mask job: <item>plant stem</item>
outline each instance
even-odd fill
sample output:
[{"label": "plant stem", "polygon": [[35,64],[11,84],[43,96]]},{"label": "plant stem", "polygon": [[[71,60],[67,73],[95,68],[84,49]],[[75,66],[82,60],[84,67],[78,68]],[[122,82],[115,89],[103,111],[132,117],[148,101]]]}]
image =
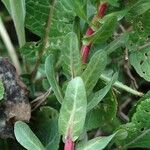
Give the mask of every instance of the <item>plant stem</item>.
[{"label": "plant stem", "polygon": [[55,4],[56,4],[56,0],[53,0],[52,3],[52,7],[51,5],[50,9],[47,22],[45,29],[45,35],[44,35],[42,48],[39,53],[38,56],[38,58],[36,62],[35,67],[32,72],[31,74],[33,80],[34,79],[36,75],[42,59],[42,57],[44,53],[48,43],[49,43],[49,34],[52,21],[52,17],[53,15]]},{"label": "plant stem", "polygon": [[[108,5],[106,2],[105,3],[101,3],[99,7],[97,15],[94,17],[92,22],[93,22],[94,25],[96,23],[98,19],[103,17],[107,9]],[[85,64],[87,61],[90,51],[92,43],[88,43],[90,44],[83,45],[81,49],[81,55],[83,64]],[[95,31],[90,27],[89,27],[86,32],[86,36],[88,36],[92,35]]]},{"label": "plant stem", "polygon": [[74,143],[71,139],[67,139],[64,146],[64,150],[74,150]]},{"label": "plant stem", "polygon": [[[131,88],[126,85],[125,85],[122,83],[118,81],[117,80],[114,84],[115,87],[119,88],[128,92],[134,95],[139,96],[140,96],[140,97],[144,95],[142,92],[139,92]],[[100,79],[106,82],[110,82],[111,80],[112,79],[108,77],[103,74],[100,76]]]},{"label": "plant stem", "polygon": [[21,74],[21,68],[19,60],[15,51],[15,49],[12,43],[5,27],[2,21],[1,16],[0,18],[0,34],[3,41],[8,51],[10,57],[16,69],[18,74]]}]

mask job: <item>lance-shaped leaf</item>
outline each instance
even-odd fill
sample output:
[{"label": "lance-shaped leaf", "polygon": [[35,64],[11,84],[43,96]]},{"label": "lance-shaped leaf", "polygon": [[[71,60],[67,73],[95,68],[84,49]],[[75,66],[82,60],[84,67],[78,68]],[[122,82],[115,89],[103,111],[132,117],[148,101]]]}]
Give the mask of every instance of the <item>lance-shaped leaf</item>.
[{"label": "lance-shaped leaf", "polygon": [[95,93],[95,96],[91,99],[93,100],[89,100],[91,101],[89,102],[87,107],[87,111],[89,111],[95,107],[97,105],[98,105],[99,102],[103,99],[110,89],[112,85],[116,80],[117,76],[117,73],[115,73],[108,85],[107,85],[102,89]]},{"label": "lance-shaped leaf", "polygon": [[70,32],[64,39],[64,45],[62,51],[61,49],[62,55],[62,60],[64,72],[69,78],[72,77],[74,77],[81,74],[81,61],[79,47],[77,35],[73,32]]},{"label": "lance-shaped leaf", "polygon": [[53,90],[58,101],[61,103],[63,99],[62,93],[58,83],[56,79],[56,77],[54,67],[54,57],[52,54],[50,55],[46,58],[45,65],[45,70],[47,78],[51,86],[52,90]]},{"label": "lance-shaped leaf", "polygon": [[97,51],[93,56],[90,61],[87,67],[83,73],[82,76],[82,78],[84,82],[87,93],[87,95],[89,95],[93,89],[97,82],[100,76],[104,70],[106,66],[107,62],[107,56],[105,51]]},{"label": "lance-shaped leaf", "polygon": [[86,95],[84,84],[81,78],[80,77],[76,77],[70,81],[67,87],[64,100],[60,111],[59,122],[59,130],[62,135],[63,135],[64,139],[69,138],[70,138],[74,141],[78,138],[81,133],[83,129],[84,123],[85,121],[87,104]]},{"label": "lance-shaped leaf", "polygon": [[28,150],[45,150],[44,146],[42,144],[36,136],[32,131],[27,124],[21,121],[19,121],[15,123],[14,130],[15,136],[18,142],[24,147]]},{"label": "lance-shaped leaf", "polygon": [[11,16],[14,22],[15,27],[17,34],[19,42],[20,47],[22,47],[25,43],[25,31],[24,27],[25,15],[26,12],[25,7],[25,0],[2,0],[2,1],[5,5]]},{"label": "lance-shaped leaf", "polygon": [[98,137],[91,140],[85,143],[79,144],[79,145],[76,150],[103,150],[115,136],[117,132],[109,136],[105,137]]},{"label": "lance-shaped leaf", "polygon": [[115,15],[111,15],[111,16],[107,18],[102,26],[96,31],[95,32],[95,33],[90,36],[88,36],[84,37],[83,42],[84,44],[93,43],[101,43],[106,42],[106,41],[112,34],[116,26],[117,22],[117,17]]},{"label": "lance-shaped leaf", "polygon": [[148,0],[138,0],[137,3],[136,3],[130,7],[130,13],[134,16],[140,15],[144,13],[145,12],[150,9],[150,1]]},{"label": "lance-shaped leaf", "polygon": [[3,98],[4,92],[4,87],[1,79],[0,81],[0,100],[4,99]]}]

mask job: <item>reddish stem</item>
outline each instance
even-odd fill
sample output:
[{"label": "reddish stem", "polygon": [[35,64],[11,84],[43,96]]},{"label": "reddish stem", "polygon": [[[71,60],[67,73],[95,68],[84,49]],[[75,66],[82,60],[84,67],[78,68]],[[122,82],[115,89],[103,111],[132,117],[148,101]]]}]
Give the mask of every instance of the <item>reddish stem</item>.
[{"label": "reddish stem", "polygon": [[67,139],[64,146],[64,150],[74,150],[74,143],[71,139]]},{"label": "reddish stem", "polygon": [[[84,45],[82,46],[81,50],[82,62],[85,64],[89,55],[90,50],[91,46],[91,42],[90,44]],[[90,27],[89,27],[86,32],[87,37],[88,36],[93,34],[94,32],[94,30]]]},{"label": "reddish stem", "polygon": [[98,17],[101,18],[104,16],[107,9],[108,5],[107,3],[104,3],[99,6]]},{"label": "reddish stem", "polygon": [[[84,45],[82,46],[81,51],[81,55],[83,64],[85,64],[87,61],[90,51],[92,43],[88,43],[90,44]],[[108,5],[107,3],[104,3],[100,4],[97,15],[97,19],[100,18],[102,18],[104,16],[107,9]],[[86,32],[86,36],[89,36],[93,34],[94,32],[94,30],[90,27],[89,27]],[[96,21],[98,20],[93,20]]]}]

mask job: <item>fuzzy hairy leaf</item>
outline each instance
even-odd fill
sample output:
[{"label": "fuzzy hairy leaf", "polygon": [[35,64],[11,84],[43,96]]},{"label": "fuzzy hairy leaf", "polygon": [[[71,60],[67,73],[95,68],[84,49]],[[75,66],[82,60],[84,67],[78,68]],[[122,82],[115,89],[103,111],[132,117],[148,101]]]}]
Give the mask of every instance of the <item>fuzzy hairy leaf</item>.
[{"label": "fuzzy hairy leaf", "polygon": [[79,77],[75,77],[77,78],[72,79],[69,83],[66,90],[65,97],[60,110],[59,121],[59,130],[62,135],[63,135],[64,139],[66,139],[69,137],[74,141],[78,138],[81,133],[83,129],[86,115],[87,104],[86,95],[84,84],[81,78]]},{"label": "fuzzy hairy leaf", "polygon": [[45,150],[44,146],[42,144],[36,136],[32,131],[27,124],[21,121],[19,121],[15,123],[14,131],[15,135],[16,138],[19,143],[28,150],[34,150],[32,149],[39,150]]},{"label": "fuzzy hairy leaf", "polygon": [[51,86],[51,87],[55,94],[57,99],[60,103],[63,101],[63,97],[62,92],[56,79],[55,71],[54,66],[54,57],[52,54],[50,55],[46,58],[45,65],[45,70],[47,78]]},{"label": "fuzzy hairy leaf", "polygon": [[72,32],[68,33],[64,39],[64,43],[62,51],[61,49],[62,55],[62,61],[63,65],[62,66],[66,75],[70,78],[73,77],[77,76],[81,74],[81,67],[82,65],[80,55],[78,39],[76,34]]},{"label": "fuzzy hairy leaf", "polygon": [[106,66],[107,62],[107,56],[105,51],[97,51],[92,57],[87,67],[83,73],[82,72],[82,76],[81,76],[84,82],[87,93],[88,96],[92,91],[98,80],[100,76],[104,70]]}]

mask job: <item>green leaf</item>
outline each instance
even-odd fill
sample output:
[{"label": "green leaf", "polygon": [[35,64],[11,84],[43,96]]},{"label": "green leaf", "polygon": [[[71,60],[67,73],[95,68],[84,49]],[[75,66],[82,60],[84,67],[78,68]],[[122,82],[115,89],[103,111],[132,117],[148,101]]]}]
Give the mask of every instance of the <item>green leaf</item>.
[{"label": "green leaf", "polygon": [[116,117],[117,111],[117,107],[118,105],[115,94],[113,92],[109,92],[105,98],[104,96],[104,99],[100,101],[100,103],[95,108],[88,112],[86,118],[85,127],[87,131],[92,131],[90,130],[95,129],[103,126],[106,127],[110,125],[111,125],[112,127],[111,122],[113,122]]},{"label": "green leaf", "polygon": [[122,20],[127,14],[129,10],[130,9],[123,9],[123,10],[110,13],[111,14],[108,14],[102,18],[98,20],[99,22],[103,24],[112,16],[116,16],[117,20],[118,21]]},{"label": "green leaf", "polygon": [[79,46],[78,39],[76,34],[72,32],[68,33],[64,39],[64,45],[62,51],[61,49],[62,55],[62,60],[63,66],[62,64],[65,74],[70,77],[68,78],[72,77],[72,78],[81,74],[81,68],[82,64],[81,62]]},{"label": "green leaf", "polygon": [[21,54],[27,59],[25,60],[32,61],[30,60],[35,60],[37,56],[37,54],[39,51],[40,49],[41,51],[41,43],[35,42],[27,42],[20,50]]},{"label": "green leaf", "polygon": [[[52,19],[49,35],[49,39],[48,42],[47,47],[52,50],[53,49],[61,49],[61,47],[63,43],[63,39],[65,36],[67,34],[72,31],[72,25],[74,18],[74,17],[70,11],[64,7],[61,2],[63,1],[56,1],[56,2]],[[51,9],[52,1],[48,0],[26,0],[26,10],[27,14],[26,15],[26,19],[25,23],[27,28],[37,35],[38,35],[42,40],[45,35],[45,31],[46,25],[47,24]]]},{"label": "green leaf", "polygon": [[108,0],[108,3],[113,6],[119,6],[118,1],[119,0]]},{"label": "green leaf", "polygon": [[113,41],[109,44],[108,45],[106,48],[107,54],[111,54],[113,52],[118,48],[122,46],[126,46],[125,45],[127,42],[129,38],[129,37],[128,33],[124,33],[124,34],[120,36]]},{"label": "green leaf", "polygon": [[24,147],[28,150],[45,150],[44,146],[42,144],[36,136],[32,131],[27,124],[21,121],[17,121],[15,124],[14,129],[15,136],[18,142]]},{"label": "green leaf", "polygon": [[133,116],[131,122],[127,124],[122,126],[121,128],[126,129],[126,130],[128,133],[128,135],[126,139],[122,144],[123,144],[123,148],[148,148],[149,150],[150,146],[149,140],[150,138],[150,100],[149,98],[144,100],[139,104],[138,105],[136,111]]},{"label": "green leaf", "polygon": [[25,0],[2,0],[2,1],[5,5],[9,12],[14,22],[15,27],[17,34],[19,42],[20,47],[22,47],[25,43],[25,33],[24,24],[26,11],[25,8]]},{"label": "green leaf", "polygon": [[63,101],[63,96],[61,90],[57,81],[56,78],[54,67],[54,57],[53,55],[49,55],[46,59],[45,64],[45,70],[47,78],[51,86],[51,87],[55,94],[57,99],[60,103]]},{"label": "green leaf", "polygon": [[0,80],[0,100],[4,99],[3,98],[4,92],[5,91],[2,80]]},{"label": "green leaf", "polygon": [[150,72],[149,68],[150,62],[150,53],[149,48],[147,48],[131,53],[130,56],[130,62],[131,64],[139,75],[145,79],[145,80],[150,81]]},{"label": "green leaf", "polygon": [[86,6],[87,0],[62,0],[61,3],[65,6],[63,7],[67,7],[65,8],[71,10],[80,17],[87,21]]},{"label": "green leaf", "polygon": [[130,13],[134,16],[140,15],[144,13],[145,12],[150,9],[150,1],[148,0],[140,0],[130,8]]},{"label": "green leaf", "polygon": [[57,116],[58,118],[58,113],[55,109],[48,106],[44,106],[40,108],[40,111],[38,111],[36,116],[37,120],[35,121],[38,121],[34,123],[38,125],[34,126],[37,135],[47,150],[58,150],[59,146],[60,139],[60,135],[58,129],[58,121]]},{"label": "green leaf", "polygon": [[89,101],[91,102],[89,102],[87,107],[87,111],[89,111],[94,108],[94,107],[98,105],[99,102],[103,99],[110,89],[112,85],[115,81],[118,75],[117,76],[117,72],[116,75],[115,73],[111,80],[108,84],[107,86],[106,86],[102,89],[95,93],[93,98],[91,98],[93,99]]},{"label": "green leaf", "polygon": [[82,75],[82,78],[84,82],[87,93],[88,96],[92,91],[98,80],[100,76],[104,70],[106,66],[107,62],[107,56],[105,51],[97,51],[92,57],[86,69],[85,70]]},{"label": "green leaf", "polygon": [[76,150],[103,150],[115,136],[117,134],[115,133],[111,135],[106,137],[98,137],[91,140],[85,143],[82,143],[82,144],[78,146]]},{"label": "green leaf", "polygon": [[115,28],[117,23],[117,19],[115,15],[111,15],[108,17],[107,18],[102,26],[90,36],[85,36],[83,39],[83,44],[94,43],[101,43],[106,42],[106,41],[112,34]]},{"label": "green leaf", "polygon": [[64,139],[66,139],[69,137],[74,141],[79,137],[83,129],[86,115],[87,104],[86,95],[84,84],[81,78],[80,77],[76,77],[70,81],[67,87],[64,100],[62,104],[62,106],[60,110],[59,121],[59,129],[61,134],[63,135]]}]

